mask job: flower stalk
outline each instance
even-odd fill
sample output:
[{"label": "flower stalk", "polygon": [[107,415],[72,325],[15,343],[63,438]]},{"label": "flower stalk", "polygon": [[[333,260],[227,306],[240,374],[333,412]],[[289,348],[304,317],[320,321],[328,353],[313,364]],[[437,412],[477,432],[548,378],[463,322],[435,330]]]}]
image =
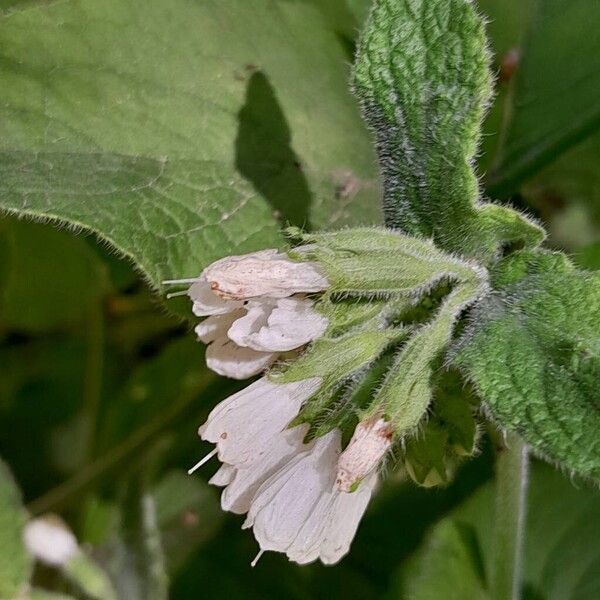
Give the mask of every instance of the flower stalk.
[{"label": "flower stalk", "polygon": [[493,559],[490,580],[490,597],[494,600],[519,600],[521,596],[521,568],[526,517],[526,498],[528,483],[528,448],[518,436],[508,433],[506,439],[506,443],[498,449],[496,461],[496,477],[495,514],[493,536]]}]

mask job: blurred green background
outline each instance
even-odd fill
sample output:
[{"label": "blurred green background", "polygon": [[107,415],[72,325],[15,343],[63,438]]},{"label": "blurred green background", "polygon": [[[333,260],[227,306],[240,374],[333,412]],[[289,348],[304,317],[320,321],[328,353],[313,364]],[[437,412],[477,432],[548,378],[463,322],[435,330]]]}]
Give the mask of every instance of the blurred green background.
[{"label": "blurred green background", "polygon": [[[129,600],[161,598],[380,598],[478,598],[472,581],[485,577],[491,502],[489,483],[493,473],[493,452],[485,434],[477,457],[461,466],[453,483],[444,489],[422,489],[392,473],[370,506],[349,555],[337,567],[291,565],[281,556],[267,553],[253,570],[249,564],[258,550],[251,534],[240,530],[243,518],[220,512],[218,490],[205,484],[217,466],[210,463],[191,479],[184,472],[210,448],[197,439],[196,429],[214,405],[241,385],[213,375],[203,366],[203,349],[191,332],[191,323],[169,311],[174,305],[154,295],[129,262],[93,237],[7,216],[0,219],[0,456],[10,468],[31,514],[60,513],[98,565],[110,574],[120,598]],[[595,0],[479,0],[480,10],[487,16],[498,92],[486,122],[478,169],[487,195],[515,206],[542,221],[549,231],[549,246],[568,251],[583,268],[600,268],[600,2]],[[321,194],[332,192],[330,204],[320,202],[311,173],[297,167],[304,158],[298,119],[289,120],[280,97],[293,93],[300,81],[283,90],[250,61],[240,75],[247,89],[237,116],[237,131],[210,143],[235,147],[235,166],[240,176],[248,180],[277,220],[312,227],[377,220],[376,183],[364,184],[355,198],[352,181],[337,172]],[[532,600],[600,598],[600,508],[596,492],[537,462],[533,470],[525,560],[526,597]],[[332,49],[329,59],[347,74],[358,30],[370,3],[363,0],[272,0],[267,6],[299,5],[322,30]],[[90,594],[57,571],[37,564],[31,578],[35,585],[85,599]],[[38,3],[0,0],[0,32],[19,11],[38,10]],[[455,535],[467,541],[479,570],[468,570],[453,541]],[[0,531],[0,564],[17,562],[7,559],[10,536]],[[426,560],[437,552],[445,555],[444,568],[437,572]],[[339,146],[355,144],[348,132],[339,134]],[[290,38],[290,53],[302,51],[302,44]],[[326,86],[328,64],[311,65],[322,72]],[[154,503],[155,513],[146,514],[148,498]],[[372,169],[369,153],[358,159]],[[318,89],[307,102],[320,102]],[[10,94],[9,78],[0,94]],[[346,104],[357,111],[348,91]],[[216,255],[228,254],[227,248],[217,247]],[[4,62],[4,75],[14,67]],[[75,103],[72,111],[88,110]],[[131,102],[146,102],[142,94]],[[12,191],[0,184],[0,194]],[[3,564],[0,575],[13,567]],[[179,315],[189,310],[182,302]]]}]

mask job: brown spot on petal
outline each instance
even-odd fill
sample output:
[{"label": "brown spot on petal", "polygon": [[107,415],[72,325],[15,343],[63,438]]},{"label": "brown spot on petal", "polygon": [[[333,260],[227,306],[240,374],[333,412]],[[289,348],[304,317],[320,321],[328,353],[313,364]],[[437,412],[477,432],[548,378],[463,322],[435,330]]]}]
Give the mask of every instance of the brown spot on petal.
[{"label": "brown spot on petal", "polygon": [[226,432],[224,432],[220,434],[220,438],[224,440],[226,440],[228,436]]}]

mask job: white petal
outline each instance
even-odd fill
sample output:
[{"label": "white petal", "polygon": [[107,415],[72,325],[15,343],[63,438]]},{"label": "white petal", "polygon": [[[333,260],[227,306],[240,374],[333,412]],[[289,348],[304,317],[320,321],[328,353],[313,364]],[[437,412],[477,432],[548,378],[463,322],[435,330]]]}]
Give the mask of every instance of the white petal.
[{"label": "white petal", "polygon": [[242,306],[243,302],[224,299],[214,293],[205,277],[201,275],[196,283],[192,284],[187,293],[193,302],[192,311],[197,316],[202,316],[224,314]]},{"label": "white petal", "polygon": [[333,488],[333,479],[330,486],[322,494],[319,500],[286,553],[289,559],[299,564],[307,564],[314,561],[319,558],[321,550],[335,505],[336,498],[339,492]]},{"label": "white petal", "polygon": [[44,563],[54,566],[61,566],[65,564],[79,552],[77,542],[73,534],[59,518],[52,515],[33,519],[26,524],[23,535],[25,544],[31,554]]},{"label": "white petal", "polygon": [[234,309],[232,312],[221,315],[213,315],[206,318],[197,325],[194,330],[199,340],[207,344],[212,342],[221,337],[226,337],[228,330],[234,322],[244,316],[245,312],[243,309]]},{"label": "white petal", "polygon": [[254,335],[263,328],[267,324],[270,313],[276,305],[277,301],[276,299],[265,298],[246,301],[245,308],[247,313],[234,321],[227,332],[227,336],[233,341],[240,346],[249,347],[258,350],[265,350],[262,348],[255,348],[249,343]]},{"label": "white petal", "polygon": [[248,348],[244,348],[239,346],[225,336],[215,340],[207,347],[206,354],[206,363],[209,368],[220,375],[229,377],[235,379],[245,379],[261,373],[265,369],[276,359],[277,354],[268,352],[259,352]]},{"label": "white petal", "polygon": [[237,343],[261,351],[288,351],[303,345],[319,337],[324,333],[328,322],[326,318],[315,311],[311,300],[302,297],[280,298],[276,305],[264,304],[259,301],[248,301],[248,315],[234,322],[228,332],[228,336]]},{"label": "white petal", "polygon": [[225,510],[240,514],[246,513],[257,490],[267,479],[294,456],[304,449],[303,439],[309,429],[306,424],[292,429],[284,430],[273,438],[266,448],[260,460],[256,460],[249,465],[240,467],[236,472],[235,476],[223,492],[221,500],[221,507]]},{"label": "white petal", "polygon": [[262,550],[287,551],[309,519],[324,494],[329,493],[333,485],[334,469],[340,450],[340,435],[337,430],[316,440],[312,448],[298,455],[265,482],[258,490],[252,502],[245,525],[252,525],[254,534]]},{"label": "white petal", "polygon": [[361,481],[378,466],[381,460],[392,444],[392,437],[393,431],[390,423],[382,418],[373,417],[358,424],[350,441],[340,458],[337,471],[337,483],[340,489],[347,492],[352,490],[353,486]]},{"label": "white petal", "polygon": [[236,468],[224,462],[221,466],[217,472],[213,475],[209,481],[209,485],[210,484],[221,487],[226,486],[231,483],[234,478],[236,474]]},{"label": "white petal", "polygon": [[291,261],[286,255],[273,250],[269,250],[246,255],[228,257],[215,262],[204,270],[203,275],[209,283],[212,292],[224,298],[237,300],[263,296],[278,298],[289,296],[301,292],[318,292],[327,288],[330,284],[316,263]]},{"label": "white petal", "polygon": [[357,490],[351,493],[337,491],[335,504],[331,512],[329,524],[320,551],[320,558],[324,564],[333,564],[339,561],[349,550],[350,546],[377,482],[377,473],[373,472],[361,482]]},{"label": "white petal", "polygon": [[217,444],[220,460],[238,467],[251,464],[255,460],[262,457],[275,436],[281,433],[298,413],[303,402],[317,390],[321,382],[320,377],[287,384],[276,384],[263,377],[244,389],[228,398],[215,407],[199,431],[203,439]]}]

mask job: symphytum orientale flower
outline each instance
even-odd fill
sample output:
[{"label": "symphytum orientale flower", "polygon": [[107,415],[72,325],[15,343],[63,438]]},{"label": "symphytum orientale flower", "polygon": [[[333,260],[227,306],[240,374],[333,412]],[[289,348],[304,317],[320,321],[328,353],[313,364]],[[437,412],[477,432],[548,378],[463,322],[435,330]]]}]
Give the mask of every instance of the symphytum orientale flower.
[{"label": "symphytum orientale flower", "polygon": [[[347,553],[389,452],[419,425],[428,408],[431,364],[449,342],[454,322],[462,310],[476,299],[486,285],[486,274],[480,267],[438,251],[431,242],[380,229],[359,229],[309,235],[291,231],[304,244],[286,253],[270,250],[224,258],[208,266],[197,278],[166,281],[170,284],[192,284],[187,291],[195,316],[207,317],[196,326],[197,338],[207,344],[206,364],[219,374],[238,379],[263,374],[253,383],[216,406],[198,431],[202,439],[215,444],[214,450],[189,471],[193,472],[216,453],[222,465],[209,482],[223,487],[222,509],[247,515],[243,527],[251,527],[262,551],[285,552],[290,560],[303,564],[319,559],[330,565]],[[444,282],[449,292],[427,322],[408,326],[402,319],[426,294]]]}]

